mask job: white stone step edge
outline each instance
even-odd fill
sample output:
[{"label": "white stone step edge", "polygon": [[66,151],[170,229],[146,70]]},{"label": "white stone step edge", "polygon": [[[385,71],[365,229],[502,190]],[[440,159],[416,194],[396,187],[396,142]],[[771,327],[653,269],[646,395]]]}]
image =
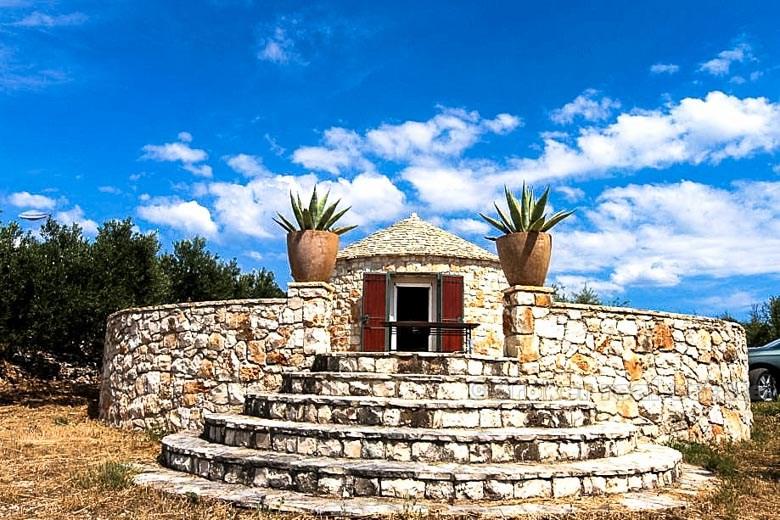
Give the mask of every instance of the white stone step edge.
[{"label": "white stone step edge", "polygon": [[189,432],[170,435],[163,439],[162,461],[168,468],[194,474],[213,480],[332,496],[382,496],[391,498],[501,500],[620,493],[671,485],[679,475],[680,453],[662,446],[645,445],[630,455],[594,460],[551,464],[531,463],[475,464],[446,463],[442,464],[338,459],[292,455],[212,444]]},{"label": "white stone step edge", "polygon": [[193,496],[230,503],[237,507],[285,513],[302,513],[320,516],[360,518],[401,515],[435,515],[443,517],[475,517],[504,519],[527,515],[544,517],[569,515],[579,512],[611,512],[660,511],[685,507],[691,498],[716,485],[717,480],[711,473],[691,465],[681,465],[682,472],[679,488],[628,493],[613,496],[610,501],[581,499],[574,503],[562,503],[558,501],[540,502],[491,503],[482,501],[466,501],[451,503],[441,501],[411,500],[361,497],[347,498],[316,497],[288,490],[278,490],[215,482],[193,475],[175,471],[156,465],[135,465],[138,474],[134,478],[135,484],[166,493],[184,496]]},{"label": "white stone step edge", "polygon": [[513,377],[520,375],[520,362],[514,358],[496,358],[481,356],[432,353],[425,354],[387,353],[380,355],[373,353],[339,353],[321,355],[316,358],[312,366],[312,371],[365,372],[388,373],[429,373],[433,374],[444,373],[452,375],[460,374],[469,375],[500,375]]},{"label": "white stone step edge", "polygon": [[283,374],[282,388],[284,392],[302,394],[312,389],[316,395],[338,395],[369,396],[420,399],[501,399],[524,400],[590,400],[590,394],[587,390],[568,387],[549,380],[531,377],[487,376],[428,374],[389,374],[370,372],[292,372]]},{"label": "white stone step edge", "polygon": [[325,424],[274,420],[235,414],[205,414],[203,439],[219,444],[260,449],[272,449],[279,452],[334,457],[441,462],[449,461],[478,463],[491,462],[581,460],[628,454],[637,446],[637,427],[623,423],[608,423],[570,428],[445,429]]},{"label": "white stone step edge", "polygon": [[562,427],[574,427],[595,423],[595,407],[593,403],[582,401],[449,400],[406,399],[356,396],[323,396],[307,394],[264,394],[245,396],[244,413],[251,416],[301,422],[447,428],[467,427],[472,428],[520,427],[531,426]]}]

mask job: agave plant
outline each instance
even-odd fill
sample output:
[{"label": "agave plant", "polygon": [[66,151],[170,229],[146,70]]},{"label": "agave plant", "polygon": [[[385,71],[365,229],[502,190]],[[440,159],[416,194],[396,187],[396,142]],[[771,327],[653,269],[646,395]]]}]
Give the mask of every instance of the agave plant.
[{"label": "agave plant", "polygon": [[294,195],[290,191],[290,200],[294,215],[297,222],[297,227],[281,214],[277,213],[277,218],[272,219],[289,232],[313,230],[329,231],[341,235],[353,229],[358,226],[350,226],[334,228],[334,225],[352,206],[336,212],[338,204],[342,201],[338,200],[334,204],[328,205],[329,192],[322,198],[318,198],[317,189],[315,185],[308,207],[303,205],[299,194]]},{"label": "agave plant", "polygon": [[[519,232],[543,232],[547,231],[564,219],[572,215],[575,211],[559,211],[547,218],[545,211],[550,189],[549,185],[539,198],[535,198],[532,188],[523,182],[522,193],[519,201],[505,185],[505,195],[509,212],[509,219],[496,202],[493,203],[500,219],[496,219],[480,213],[481,217],[504,234]],[[495,241],[497,237],[488,236],[487,239]]]}]

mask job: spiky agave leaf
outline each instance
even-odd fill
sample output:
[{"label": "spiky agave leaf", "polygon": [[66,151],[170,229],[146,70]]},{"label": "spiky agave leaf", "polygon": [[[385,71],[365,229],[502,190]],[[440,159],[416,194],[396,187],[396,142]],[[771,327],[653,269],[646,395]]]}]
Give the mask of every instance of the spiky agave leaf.
[{"label": "spiky agave leaf", "polygon": [[[506,229],[510,231],[514,229],[512,224],[510,220],[506,216],[500,207],[497,202],[494,202],[494,206],[498,214],[501,221],[506,228]],[[486,217],[480,213],[481,216]]]},{"label": "spiky agave leaf", "polygon": [[327,223],[324,229],[328,230],[332,228],[332,227],[345,213],[351,209],[351,206],[348,207],[338,212],[330,218],[330,219]]},{"label": "spiky agave leaf", "polygon": [[[560,211],[556,213],[548,220],[545,212],[549,197],[550,189],[548,185],[537,200],[532,188],[523,182],[519,200],[509,189],[505,184],[504,193],[509,211],[509,217],[503,212],[498,203],[493,202],[498,215],[498,220],[479,212],[480,216],[492,226],[505,234],[517,232],[547,231],[562,220],[574,213],[574,211]],[[485,236],[487,240],[496,240],[496,237]]]},{"label": "spiky agave leaf", "polygon": [[357,227],[357,225],[349,225],[351,226],[347,226],[333,229],[332,232],[337,233],[335,234],[341,235]]},{"label": "spiky agave leaf", "polygon": [[294,216],[297,222],[300,229],[304,229],[303,219],[300,204],[300,199],[296,200],[293,195],[292,191],[290,191],[290,195],[291,207],[292,207]]},{"label": "spiky agave leaf", "polygon": [[480,216],[490,224],[499,230],[506,234],[508,234],[512,232],[510,227],[505,225],[504,223],[497,220],[482,213],[479,213]]},{"label": "spiky agave leaf", "polygon": [[524,221],[521,208],[517,200],[507,187],[505,185],[505,195],[508,207],[513,223],[512,231],[522,231],[524,227],[523,223]]},{"label": "spiky agave leaf", "polygon": [[278,219],[273,217],[273,220],[287,231],[289,232],[293,232],[297,230],[295,226],[288,220],[284,216],[277,212]]},{"label": "spiky agave leaf", "polygon": [[570,216],[574,213],[574,210],[570,210],[568,211],[559,211],[552,215],[548,221],[546,222],[541,231],[546,231],[550,229],[558,223],[564,219]]},{"label": "spiky agave leaf", "polygon": [[533,210],[531,213],[531,221],[532,223],[545,216],[545,210],[550,190],[549,185],[544,191],[538,200],[535,202]]}]

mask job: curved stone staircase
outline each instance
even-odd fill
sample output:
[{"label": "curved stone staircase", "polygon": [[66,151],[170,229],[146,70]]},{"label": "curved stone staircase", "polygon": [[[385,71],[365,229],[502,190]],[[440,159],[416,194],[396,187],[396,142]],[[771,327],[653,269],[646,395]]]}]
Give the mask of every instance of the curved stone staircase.
[{"label": "curved stone staircase", "polygon": [[183,432],[163,438],[161,461],[167,468],[190,475],[179,481],[179,493],[209,481],[238,503],[275,509],[358,516],[400,512],[411,506],[422,511],[462,513],[470,507],[481,513],[500,506],[537,499],[636,492],[670,486],[680,477],[681,454],[667,447],[638,443],[636,427],[626,423],[596,423],[594,406],[586,394],[570,395],[545,381],[519,375],[517,360],[485,358],[460,354],[397,354],[341,353],[318,356],[311,371],[285,374],[282,393],[247,396],[243,414],[207,414],[203,433]]}]

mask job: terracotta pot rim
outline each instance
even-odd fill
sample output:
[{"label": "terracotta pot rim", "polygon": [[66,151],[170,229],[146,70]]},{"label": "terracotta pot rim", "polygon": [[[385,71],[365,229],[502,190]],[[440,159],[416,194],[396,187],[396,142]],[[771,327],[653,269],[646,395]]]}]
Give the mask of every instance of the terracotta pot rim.
[{"label": "terracotta pot rim", "polygon": [[298,230],[296,231],[291,231],[287,233],[288,236],[293,235],[299,235],[307,233],[322,234],[326,234],[340,236],[332,231],[324,230]]},{"label": "terracotta pot rim", "polygon": [[499,239],[520,235],[529,235],[533,234],[544,235],[550,235],[552,234],[546,231],[528,231],[526,232],[518,232],[506,233],[498,237],[497,240]]}]

